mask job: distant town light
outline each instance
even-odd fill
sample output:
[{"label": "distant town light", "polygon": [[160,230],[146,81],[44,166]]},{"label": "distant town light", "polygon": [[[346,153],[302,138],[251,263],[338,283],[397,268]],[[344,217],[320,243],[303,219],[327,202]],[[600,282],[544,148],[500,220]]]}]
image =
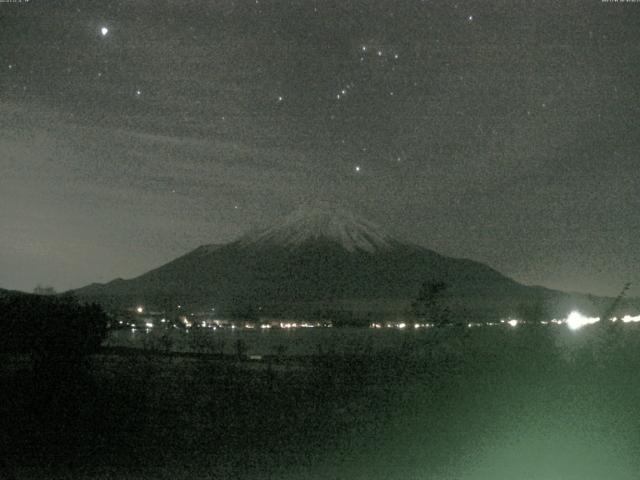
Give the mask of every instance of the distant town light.
[{"label": "distant town light", "polygon": [[507,323],[512,327],[516,327],[518,325],[519,321],[515,319],[511,319],[506,322]]},{"label": "distant town light", "polygon": [[640,315],[634,316],[626,315],[621,318],[623,323],[627,323],[634,322],[632,323],[639,322],[640,322]]},{"label": "distant town light", "polygon": [[154,326],[155,325],[151,322],[146,322],[145,326],[148,328],[153,328]]}]

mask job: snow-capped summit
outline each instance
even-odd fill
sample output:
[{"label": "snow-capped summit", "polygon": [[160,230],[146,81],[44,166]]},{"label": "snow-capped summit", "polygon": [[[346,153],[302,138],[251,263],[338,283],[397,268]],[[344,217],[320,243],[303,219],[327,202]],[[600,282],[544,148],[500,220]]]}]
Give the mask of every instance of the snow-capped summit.
[{"label": "snow-capped summit", "polygon": [[378,226],[343,209],[327,204],[319,204],[300,208],[282,219],[279,223],[266,229],[250,233],[241,238],[241,244],[265,244],[291,246],[300,245],[307,242],[321,240],[334,242],[340,245],[348,251],[362,250],[370,252],[391,247],[393,240]]}]

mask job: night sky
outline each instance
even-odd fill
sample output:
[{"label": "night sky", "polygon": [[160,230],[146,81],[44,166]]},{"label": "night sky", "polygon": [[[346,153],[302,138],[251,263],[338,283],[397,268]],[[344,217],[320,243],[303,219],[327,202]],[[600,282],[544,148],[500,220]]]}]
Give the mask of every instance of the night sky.
[{"label": "night sky", "polygon": [[584,1],[325,1],[192,1],[188,0],[82,1],[33,0],[21,3],[0,3],[0,288],[31,290],[38,283],[64,289],[141,274],[202,244],[227,242],[253,227],[267,225],[304,202],[327,200],[374,220],[396,236],[450,255],[480,260],[519,281],[572,291],[616,294],[627,281],[640,280],[640,157],[640,3]]}]

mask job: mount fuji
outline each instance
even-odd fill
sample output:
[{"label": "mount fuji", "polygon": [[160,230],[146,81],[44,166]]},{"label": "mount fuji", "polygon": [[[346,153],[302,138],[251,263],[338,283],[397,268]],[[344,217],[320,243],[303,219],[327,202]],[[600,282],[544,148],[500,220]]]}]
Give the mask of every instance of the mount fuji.
[{"label": "mount fuji", "polygon": [[191,311],[216,309],[220,315],[232,315],[239,305],[249,305],[266,316],[330,317],[338,312],[369,318],[393,317],[405,313],[424,281],[443,281],[448,285],[446,300],[454,317],[486,320],[543,309],[550,315],[562,314],[587,300],[585,296],[571,295],[541,287],[525,286],[476,261],[447,257],[421,246],[400,241],[370,221],[333,206],[323,205],[298,209],[269,228],[250,232],[231,243],[204,245],[160,267],[129,280],[117,279],[105,284],[93,284],[72,292],[82,300],[95,301],[110,309],[131,307],[139,304],[172,312],[179,305],[186,305]]}]

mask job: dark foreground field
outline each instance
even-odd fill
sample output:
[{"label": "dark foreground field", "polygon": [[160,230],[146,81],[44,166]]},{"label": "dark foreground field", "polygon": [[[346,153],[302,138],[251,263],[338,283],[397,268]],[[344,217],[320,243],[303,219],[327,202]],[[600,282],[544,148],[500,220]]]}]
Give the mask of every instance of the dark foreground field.
[{"label": "dark foreground field", "polygon": [[107,350],[88,359],[85,365],[34,366],[27,357],[3,356],[0,374],[0,466],[2,479],[269,479],[541,479],[638,479],[640,462],[640,330],[626,324],[610,331],[595,325],[573,333],[562,327],[503,327],[440,331],[421,336],[407,335],[402,347],[372,354],[330,355],[274,360],[271,365],[236,360],[232,357],[169,355],[141,351]]}]

